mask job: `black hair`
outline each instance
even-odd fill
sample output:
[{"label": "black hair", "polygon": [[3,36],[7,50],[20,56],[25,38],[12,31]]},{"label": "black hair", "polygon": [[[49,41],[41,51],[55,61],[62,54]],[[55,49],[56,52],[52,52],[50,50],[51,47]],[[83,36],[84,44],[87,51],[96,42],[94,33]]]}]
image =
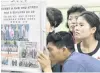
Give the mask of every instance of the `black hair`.
[{"label": "black hair", "polygon": [[82,12],[80,16],[81,16],[88,22],[91,27],[96,27],[96,32],[94,33],[94,37],[96,40],[100,40],[100,22],[99,18],[94,12],[86,11],[84,12]]},{"label": "black hair", "polygon": [[74,46],[74,41],[72,35],[70,33],[63,31],[59,31],[61,32],[54,33],[50,35],[48,35],[47,40],[47,45],[50,41],[51,42],[57,47],[60,48],[65,47],[69,49],[71,51],[75,51]]},{"label": "black hair", "polygon": [[55,27],[54,28],[59,26],[63,19],[63,16],[60,10],[57,10],[59,9],[48,7],[50,8],[47,8],[46,12],[47,18],[50,23],[51,27]]},{"label": "black hair", "polygon": [[[86,11],[86,9],[81,5],[74,5],[70,8],[69,9],[67,12],[67,21],[69,17],[69,16],[71,13],[80,12],[80,13],[84,11]],[[67,28],[69,28],[68,24],[68,20],[66,24]]]}]

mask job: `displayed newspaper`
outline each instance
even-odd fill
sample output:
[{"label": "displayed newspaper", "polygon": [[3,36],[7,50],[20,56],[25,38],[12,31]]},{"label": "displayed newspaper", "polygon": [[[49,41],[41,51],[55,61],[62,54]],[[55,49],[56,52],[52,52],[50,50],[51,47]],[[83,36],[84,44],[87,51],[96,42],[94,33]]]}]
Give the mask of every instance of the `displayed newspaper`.
[{"label": "displayed newspaper", "polygon": [[26,42],[22,41],[24,42],[18,42],[18,45],[17,46],[13,45],[7,46],[8,47],[3,47],[1,48],[2,54],[1,52],[2,57],[1,55],[2,61],[2,66],[7,66],[5,65],[13,66],[26,67],[35,68],[39,68],[39,67],[38,63],[36,59],[37,59],[37,51],[38,53],[37,43],[35,42]]},{"label": "displayed newspaper", "polygon": [[[5,70],[24,71],[29,68],[29,69],[33,70],[34,69],[40,69],[40,66],[37,60],[37,57],[38,51],[42,51],[44,46],[44,40],[45,42],[44,34],[42,30],[44,29],[45,13],[45,7],[43,2],[35,0],[29,1],[25,0],[24,2],[17,2],[14,0],[11,1],[9,0],[6,1],[1,3],[1,70]],[[43,19],[44,17],[44,21]]]}]

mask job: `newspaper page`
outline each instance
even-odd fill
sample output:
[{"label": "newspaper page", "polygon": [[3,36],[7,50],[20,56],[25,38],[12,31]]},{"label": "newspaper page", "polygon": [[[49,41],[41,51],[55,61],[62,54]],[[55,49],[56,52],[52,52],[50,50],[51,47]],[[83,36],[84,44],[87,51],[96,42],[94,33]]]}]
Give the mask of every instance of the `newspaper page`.
[{"label": "newspaper page", "polygon": [[[1,3],[1,70],[22,71],[27,71],[35,69],[40,69],[40,66],[38,62],[37,61],[37,51],[41,50],[42,51],[44,44],[45,38],[44,40],[44,35],[42,30],[44,29],[43,21],[44,16],[42,15],[45,15],[43,11],[45,10],[45,6],[42,5],[44,5],[43,2],[36,0],[29,1],[25,0],[24,1],[20,0],[8,0],[4,1],[2,0]],[[30,70],[27,70],[28,69]]]}]

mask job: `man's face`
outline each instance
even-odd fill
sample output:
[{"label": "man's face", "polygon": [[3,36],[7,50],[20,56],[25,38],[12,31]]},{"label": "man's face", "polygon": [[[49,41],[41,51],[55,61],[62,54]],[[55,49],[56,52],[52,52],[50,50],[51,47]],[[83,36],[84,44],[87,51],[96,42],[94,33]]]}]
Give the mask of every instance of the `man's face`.
[{"label": "man's face", "polygon": [[62,62],[63,54],[63,50],[59,48],[58,48],[51,42],[49,42],[47,46],[48,51],[49,49],[49,54],[51,61],[51,62],[56,63],[60,62],[61,60]]},{"label": "man's face", "polygon": [[71,13],[69,16],[68,21],[69,30],[73,32],[74,30],[74,28],[76,24],[78,16],[82,13],[79,12],[73,12],[75,13]]}]

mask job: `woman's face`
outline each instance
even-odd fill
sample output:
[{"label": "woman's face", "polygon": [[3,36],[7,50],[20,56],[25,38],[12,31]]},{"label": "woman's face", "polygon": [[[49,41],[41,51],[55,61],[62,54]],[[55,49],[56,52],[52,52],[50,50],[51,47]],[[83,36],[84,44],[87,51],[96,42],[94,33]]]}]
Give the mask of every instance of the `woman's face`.
[{"label": "woman's face", "polygon": [[79,12],[73,12],[75,13],[71,13],[69,16],[68,21],[69,30],[73,32],[74,30],[74,28],[76,24],[78,16],[82,13]]},{"label": "woman's face", "polygon": [[90,37],[94,35],[95,32],[94,27],[91,28],[89,23],[84,19],[85,18],[81,16],[79,17],[78,17],[76,26],[75,27],[75,38],[80,39],[90,38]]}]

